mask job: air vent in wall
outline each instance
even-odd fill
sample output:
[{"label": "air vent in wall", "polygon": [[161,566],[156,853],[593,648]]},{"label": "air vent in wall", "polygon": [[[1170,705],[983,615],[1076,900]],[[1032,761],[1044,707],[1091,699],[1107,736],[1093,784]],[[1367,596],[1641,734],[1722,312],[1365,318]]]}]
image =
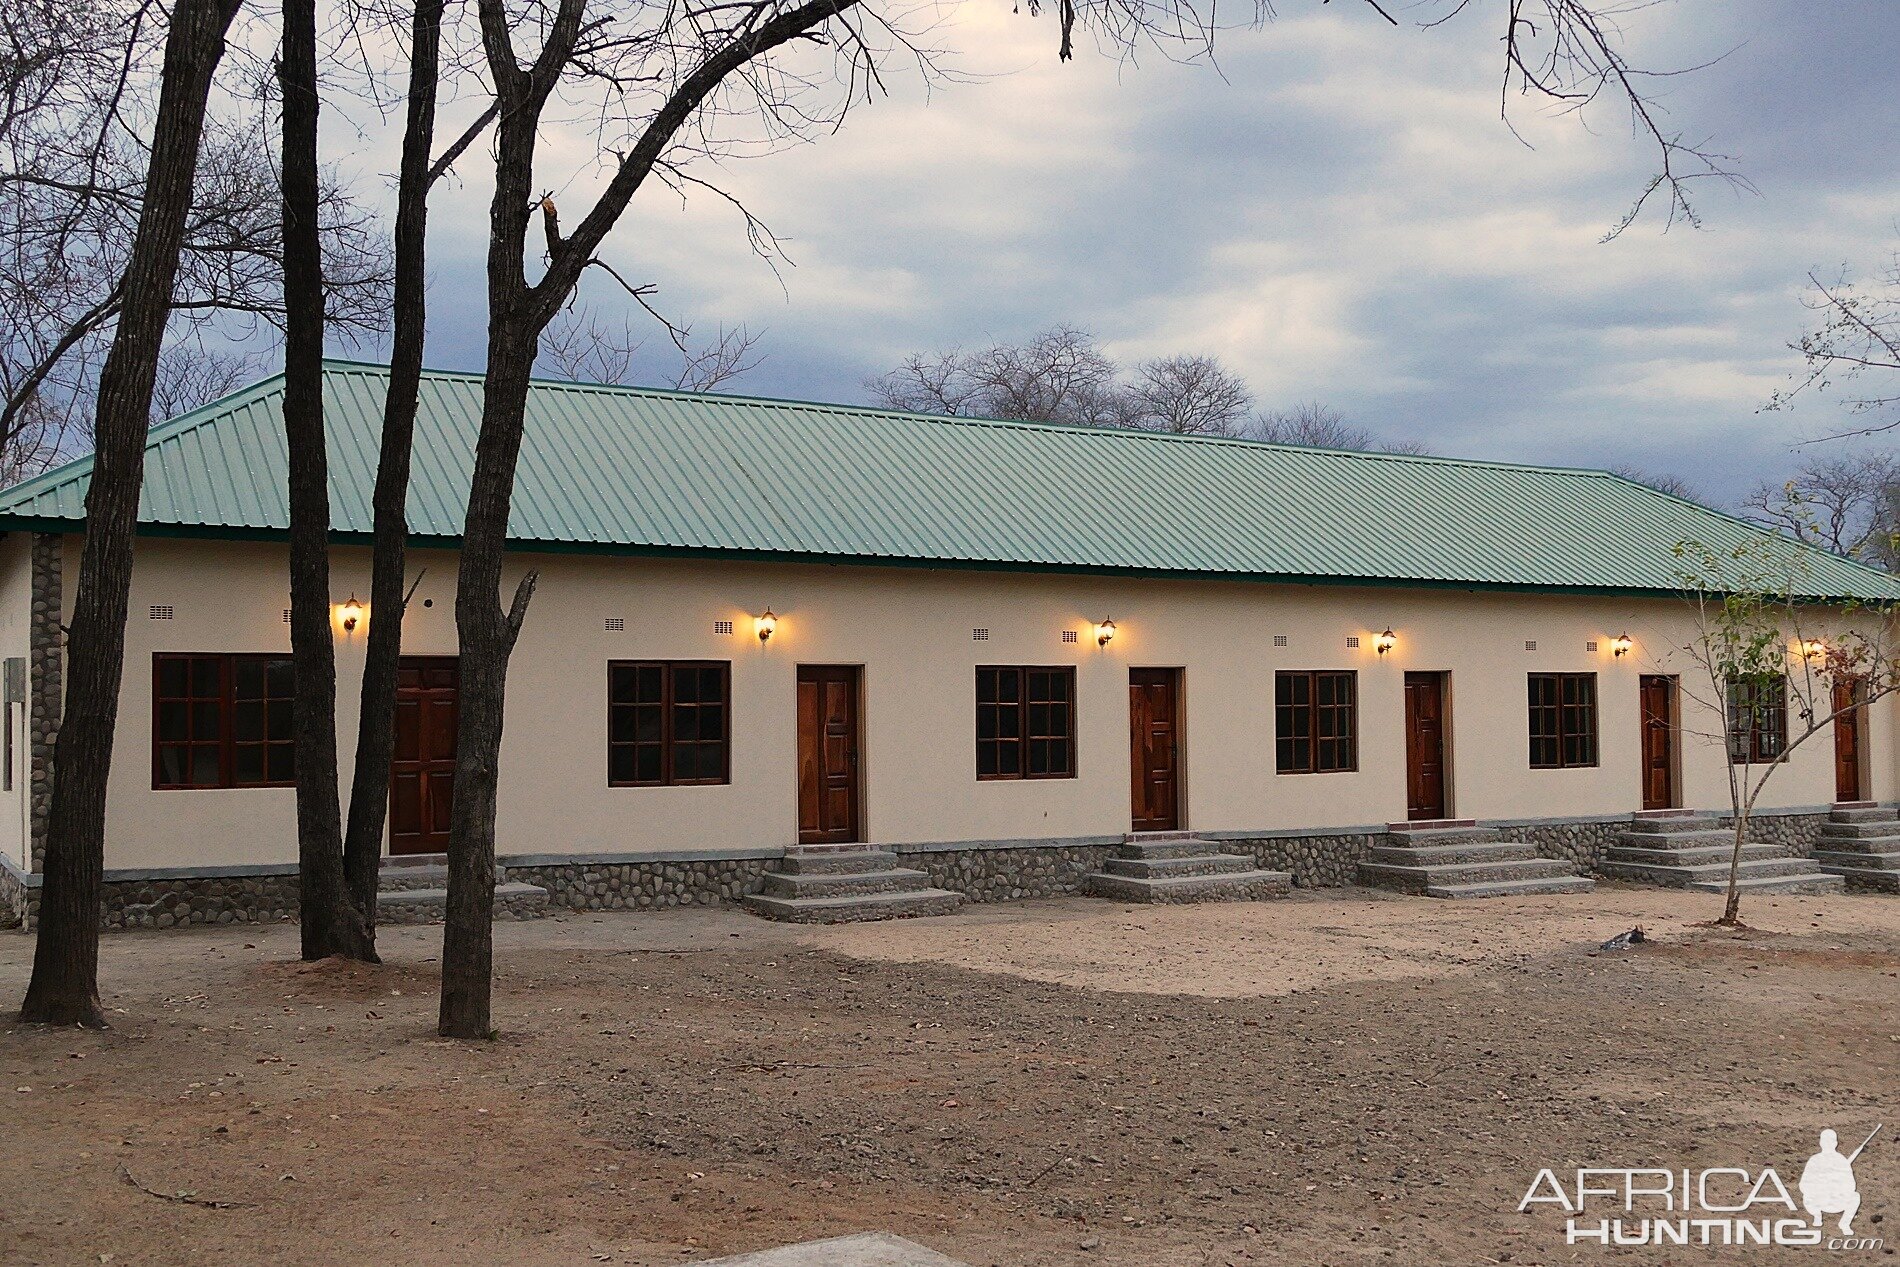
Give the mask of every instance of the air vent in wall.
[{"label": "air vent in wall", "polygon": [[714,621],[713,630],[715,635],[726,636],[732,635],[734,630],[733,622],[728,620]]},{"label": "air vent in wall", "polygon": [[1078,643],[1078,633],[1074,630],[1062,630],[1061,641],[1066,644]]},{"label": "air vent in wall", "polygon": [[292,611],[289,607],[282,610],[282,617],[283,623],[290,623],[292,618]]},{"label": "air vent in wall", "polygon": [[625,627],[624,618],[612,617],[604,618],[604,627],[606,631],[623,631]]},{"label": "air vent in wall", "polygon": [[1596,652],[1598,649],[1598,645],[1597,641],[1592,640],[1586,642],[1586,650],[1590,652]]},{"label": "air vent in wall", "polygon": [[1348,649],[1358,649],[1361,644],[1360,636],[1352,635],[1346,638],[1346,645]]},{"label": "air vent in wall", "polygon": [[167,604],[155,604],[150,606],[150,618],[154,620],[172,620],[175,614],[173,605]]},{"label": "air vent in wall", "polygon": [[1289,644],[1287,635],[1274,635],[1272,641],[1272,645],[1276,647],[1287,647]]},{"label": "air vent in wall", "polygon": [[1524,643],[1524,649],[1528,652],[1533,652],[1537,650],[1539,644],[1534,640],[1526,640]]},{"label": "air vent in wall", "polygon": [[985,641],[989,640],[989,630],[986,628],[973,628],[972,633],[972,639],[975,641]]}]

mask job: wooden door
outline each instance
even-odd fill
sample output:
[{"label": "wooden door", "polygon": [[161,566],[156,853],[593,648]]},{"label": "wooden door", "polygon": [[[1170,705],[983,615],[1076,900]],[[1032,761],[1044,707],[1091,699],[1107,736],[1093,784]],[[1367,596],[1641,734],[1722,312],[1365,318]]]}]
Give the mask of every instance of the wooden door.
[{"label": "wooden door", "polygon": [[1676,775],[1675,678],[1663,675],[1643,675],[1640,679],[1642,809],[1649,810],[1677,808],[1675,781]]},{"label": "wooden door", "polygon": [[1446,727],[1445,674],[1407,672],[1404,680],[1407,750],[1408,820],[1433,820],[1448,817],[1445,731]]},{"label": "wooden door", "polygon": [[1835,746],[1836,799],[1839,803],[1862,800],[1861,773],[1861,720],[1864,709],[1854,707],[1862,695],[1855,682],[1836,682],[1833,687],[1833,709],[1837,715],[1834,720]]},{"label": "wooden door", "polygon": [[1132,823],[1134,831],[1171,831],[1180,829],[1179,726],[1179,670],[1169,669],[1130,669],[1130,693],[1132,780]]},{"label": "wooden door", "polygon": [[453,786],[458,710],[458,670],[456,658],[405,657],[400,661],[395,716],[395,742],[391,773],[390,850],[397,855],[446,853]]},{"label": "wooden door", "polygon": [[801,666],[798,671],[799,842],[803,844],[860,842],[860,747],[860,670],[854,666]]}]

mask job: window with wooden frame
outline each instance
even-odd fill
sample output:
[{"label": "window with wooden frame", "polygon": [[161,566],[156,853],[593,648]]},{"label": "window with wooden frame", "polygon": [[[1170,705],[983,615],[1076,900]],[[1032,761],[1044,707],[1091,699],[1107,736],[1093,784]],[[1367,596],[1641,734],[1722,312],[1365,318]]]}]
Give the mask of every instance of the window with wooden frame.
[{"label": "window with wooden frame", "polygon": [[289,657],[261,654],[158,654],[154,656],[153,788],[158,789],[264,787],[295,786],[294,709],[294,670]]},{"label": "window with wooden frame", "polygon": [[616,661],[609,663],[608,776],[609,786],[663,786],[729,783],[729,662],[697,661],[670,662]]},{"label": "window with wooden frame", "polygon": [[1315,773],[1356,771],[1356,671],[1283,671],[1275,675],[1276,767],[1279,773]]},{"label": "window with wooden frame", "polygon": [[1775,674],[1751,679],[1729,681],[1726,692],[1728,748],[1731,762],[1737,764],[1761,764],[1777,760],[1785,750],[1787,742],[1786,680],[1782,675]]},{"label": "window with wooden frame", "polygon": [[976,740],[977,776],[980,780],[1075,778],[1075,667],[984,666],[976,668]]},{"label": "window with wooden frame", "polygon": [[1529,762],[1532,769],[1592,768],[1598,764],[1598,734],[1596,673],[1539,673],[1528,675],[1529,729]]}]

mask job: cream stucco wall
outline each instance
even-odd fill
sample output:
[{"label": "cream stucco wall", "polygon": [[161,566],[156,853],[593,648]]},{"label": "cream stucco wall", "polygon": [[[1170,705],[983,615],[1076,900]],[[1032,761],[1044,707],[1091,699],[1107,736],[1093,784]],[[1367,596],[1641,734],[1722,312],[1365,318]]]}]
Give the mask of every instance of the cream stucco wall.
[{"label": "cream stucco wall", "polygon": [[[1452,810],[1458,816],[1492,818],[1626,813],[1639,806],[1637,675],[1694,672],[1668,651],[1689,639],[1687,615],[1680,602],[1411,590],[537,555],[514,559],[508,584],[531,562],[542,578],[510,671],[498,845],[502,855],[790,845],[796,840],[795,675],[799,663],[864,666],[864,833],[883,843],[1120,834],[1130,826],[1127,681],[1130,666],[1178,666],[1185,671],[1185,825],[1205,831],[1367,825],[1405,817],[1402,677],[1409,668],[1451,673]],[[157,790],[151,789],[151,654],[160,651],[287,651],[285,555],[274,545],[144,539],[135,570],[118,750],[110,783],[108,867],[289,861],[294,858],[293,793],[287,789]],[[712,787],[610,788],[606,785],[606,662],[618,658],[705,658],[732,662],[732,783]],[[1075,663],[1078,672],[1078,778],[980,783],[974,778],[973,665]],[[1276,668],[1359,670],[1359,772],[1285,777],[1274,772],[1272,677]],[[1601,764],[1593,769],[1534,771],[1527,767],[1526,672],[1598,672]],[[414,554],[410,574],[426,568],[404,630],[409,654],[454,654],[453,555]],[[1764,806],[1822,805],[1833,800],[1832,746],[1822,737],[1773,778]],[[1714,809],[1728,802],[1721,746],[1691,737],[1682,744],[1684,803]],[[1883,704],[1869,726],[1870,797],[1895,797],[1893,709]],[[341,744],[348,768],[363,634],[339,639]],[[335,598],[368,593],[367,552],[337,552]],[[776,638],[761,647],[750,618],[769,606],[781,617]],[[1686,704],[1685,728],[1714,733],[1721,723]],[[1389,624],[1399,636],[1392,655],[1376,656],[1372,636]],[[1086,631],[1106,615],[1120,631],[1105,649]],[[1608,639],[1626,630],[1637,644],[1628,657],[1613,659]],[[149,619],[152,604],[171,604],[173,620]]]}]

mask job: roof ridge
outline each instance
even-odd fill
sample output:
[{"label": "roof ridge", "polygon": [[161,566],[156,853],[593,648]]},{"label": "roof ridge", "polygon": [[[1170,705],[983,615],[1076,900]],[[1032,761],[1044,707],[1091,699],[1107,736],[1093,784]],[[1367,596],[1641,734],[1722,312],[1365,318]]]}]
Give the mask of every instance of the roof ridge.
[{"label": "roof ridge", "polygon": [[[751,407],[786,406],[958,426],[997,427],[1066,434],[1083,434],[1137,442],[1211,444],[1251,449],[1334,455],[1356,460],[1526,471],[1592,477],[1622,478],[1605,469],[1431,454],[1419,454],[1298,444],[1233,436],[1182,434],[1133,428],[970,415],[936,414],[851,403],[598,382],[535,376],[530,379],[531,386],[567,391],[582,391],[683,400],[705,400]],[[387,376],[387,365],[327,357],[324,364],[354,371],[371,371]],[[483,372],[424,367],[424,377],[481,381]]]}]

